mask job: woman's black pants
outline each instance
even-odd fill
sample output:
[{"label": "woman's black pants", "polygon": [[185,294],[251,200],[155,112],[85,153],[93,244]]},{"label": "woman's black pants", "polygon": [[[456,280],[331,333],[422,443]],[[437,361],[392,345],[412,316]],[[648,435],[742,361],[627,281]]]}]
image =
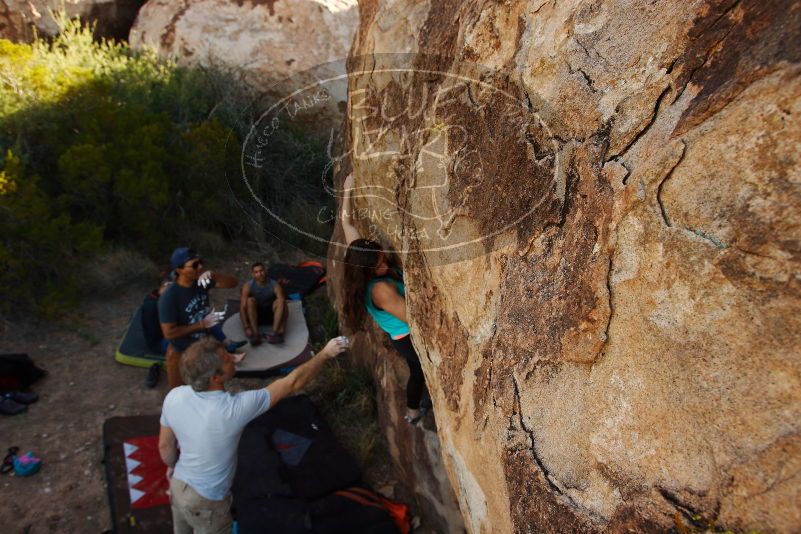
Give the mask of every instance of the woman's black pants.
[{"label": "woman's black pants", "polygon": [[425,379],[418,356],[411,342],[411,334],[399,339],[390,339],[393,346],[407,362],[409,368],[410,374],[406,389],[407,407],[412,410],[416,410],[420,408],[420,403],[425,386]]}]

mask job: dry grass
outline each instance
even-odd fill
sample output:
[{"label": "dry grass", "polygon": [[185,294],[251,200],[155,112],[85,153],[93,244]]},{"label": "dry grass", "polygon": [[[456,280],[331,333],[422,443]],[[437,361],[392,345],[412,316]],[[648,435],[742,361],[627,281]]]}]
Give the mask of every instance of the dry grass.
[{"label": "dry grass", "polygon": [[346,362],[335,360],[327,365],[309,389],[309,394],[324,416],[341,442],[364,469],[383,452],[383,444],[377,417],[375,389],[371,375],[367,369],[350,365]]},{"label": "dry grass", "polygon": [[207,257],[225,257],[233,254],[236,246],[222,237],[219,233],[201,230],[192,235],[190,246]]},{"label": "dry grass", "polygon": [[116,292],[135,283],[143,281],[151,281],[155,288],[158,284],[159,269],[153,261],[138,252],[126,249],[118,249],[87,262],[81,284],[86,292],[102,295]]},{"label": "dry grass", "polygon": [[307,322],[309,327],[311,342],[318,351],[330,339],[338,335],[338,317],[336,312],[333,308],[326,294],[325,286],[307,297],[304,302],[306,310]]},{"label": "dry grass", "polygon": [[[375,467],[386,462],[387,453],[378,421],[375,387],[372,376],[369,370],[349,362],[346,354],[326,365],[309,390],[309,395],[318,407],[340,441],[353,456],[365,472],[375,471]],[[312,341],[318,350],[330,339],[339,335],[337,314],[323,289],[306,298],[307,315]]]}]

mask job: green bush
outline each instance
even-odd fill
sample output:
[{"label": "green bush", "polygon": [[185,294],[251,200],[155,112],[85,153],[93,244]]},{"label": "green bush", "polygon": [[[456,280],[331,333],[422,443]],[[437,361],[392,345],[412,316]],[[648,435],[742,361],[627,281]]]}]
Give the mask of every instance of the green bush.
[{"label": "green bush", "polygon": [[[50,314],[73,302],[81,289],[81,267],[93,258],[114,249],[134,249],[163,265],[174,245],[193,244],[194,236],[256,237],[270,228],[252,224],[254,217],[242,211],[243,186],[228,177],[237,175],[241,140],[249,124],[239,121],[241,111],[248,111],[248,95],[231,73],[211,68],[182,68],[147,51],[133,51],[124,43],[93,41],[92,30],[76,20],[62,20],[63,31],[50,42],[40,40],[29,45],[0,40],[0,251],[0,314],[14,307]],[[325,162],[305,155],[308,143],[296,146],[275,146],[270,156],[280,170],[282,163],[302,160],[306,166],[293,176],[302,183],[304,174],[318,178]],[[263,184],[265,192],[273,185]]]},{"label": "green bush", "polygon": [[[325,172],[327,163],[326,146],[322,140],[308,133],[301,125],[288,122],[286,117],[282,117],[282,127],[271,134],[269,144],[261,150],[260,169],[247,168],[246,173],[250,190],[245,191],[241,173],[236,173],[233,185],[242,190],[242,207],[257,228],[268,232],[272,238],[319,256],[326,256],[328,246],[327,239],[332,234],[333,222],[322,216],[318,221],[318,214],[324,206],[326,215],[334,212],[333,197],[325,192],[323,181],[330,181],[331,175]],[[260,203],[253,200],[252,195],[258,196]]]}]

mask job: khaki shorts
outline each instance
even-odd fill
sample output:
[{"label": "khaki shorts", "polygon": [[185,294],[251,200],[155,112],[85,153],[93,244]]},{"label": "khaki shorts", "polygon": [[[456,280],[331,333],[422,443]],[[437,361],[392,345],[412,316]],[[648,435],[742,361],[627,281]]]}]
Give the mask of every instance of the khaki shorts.
[{"label": "khaki shorts", "polygon": [[207,499],[196,492],[190,485],[174,477],[170,481],[170,493],[174,534],[230,534],[232,527],[232,520],[230,509],[232,498],[230,494],[221,500],[217,501]]}]

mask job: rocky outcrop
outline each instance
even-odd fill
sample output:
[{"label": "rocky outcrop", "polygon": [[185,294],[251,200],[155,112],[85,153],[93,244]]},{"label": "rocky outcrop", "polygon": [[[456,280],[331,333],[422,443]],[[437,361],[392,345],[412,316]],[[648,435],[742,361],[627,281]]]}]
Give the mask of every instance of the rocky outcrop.
[{"label": "rocky outcrop", "polygon": [[95,36],[113,38],[122,40],[127,39],[129,31],[144,0],[50,0],[1,0],[0,5],[0,38],[8,39],[17,42],[31,42],[35,34],[47,36],[55,35],[60,30],[54,14],[63,9],[65,14],[70,17],[79,17],[85,21],[95,24]]},{"label": "rocky outcrop", "polygon": [[[379,424],[384,432],[385,443],[393,462],[392,473],[404,489],[403,494],[414,495],[415,501],[409,503],[415,516],[421,517],[422,532],[459,534],[464,532],[463,521],[455,494],[443,462],[443,456],[435,422],[432,417],[427,417],[420,428],[413,428],[402,419],[405,414],[405,385],[408,378],[408,368],[383,335],[375,330],[352,334],[348,357],[369,368],[375,378],[379,419]],[[343,265],[339,262],[329,262],[329,279],[341,278]],[[341,288],[329,286],[329,290],[336,292]]]},{"label": "rocky outcrop", "polygon": [[[283,98],[292,91],[322,78],[344,75],[344,60],[347,56],[358,21],[357,0],[149,0],[142,9],[130,34],[130,41],[133,47],[150,46],[162,55],[177,58],[179,62],[230,67],[241,71],[245,82],[262,95],[274,90],[276,96]],[[334,94],[323,114],[337,122],[341,121],[346,99],[346,87],[342,84],[341,94]],[[274,84],[290,79],[288,83],[275,88]]]},{"label": "rocky outcrop", "polygon": [[[801,210],[801,3],[789,0],[695,0],[684,2],[569,0],[431,2],[363,0],[349,68],[349,159],[355,173],[361,229],[399,252],[404,265],[413,336],[432,395],[444,463],[470,532],[591,532],[658,531],[699,522],[727,529],[790,532],[801,530]],[[380,385],[393,392],[403,383],[402,369],[377,332],[358,335],[375,360]],[[386,429],[391,442],[410,443],[391,406]],[[331,246],[333,272],[342,258],[342,246]],[[400,462],[411,467],[413,451],[399,451]],[[385,404],[403,405],[397,394],[385,393]],[[341,301],[341,287],[331,291]]]}]

